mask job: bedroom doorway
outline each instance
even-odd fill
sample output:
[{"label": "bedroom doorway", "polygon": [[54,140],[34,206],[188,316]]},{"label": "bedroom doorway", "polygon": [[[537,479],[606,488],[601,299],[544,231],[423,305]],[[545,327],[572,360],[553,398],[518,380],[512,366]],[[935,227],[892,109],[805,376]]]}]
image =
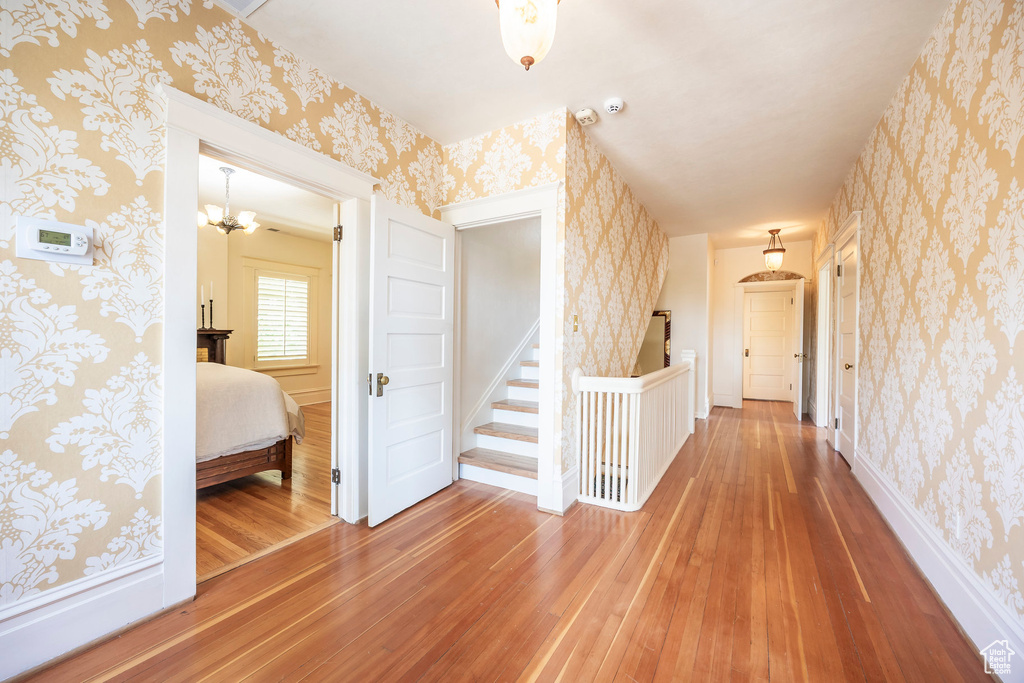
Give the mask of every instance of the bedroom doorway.
[{"label": "bedroom doorway", "polygon": [[[333,227],[339,223],[340,206],[332,199],[254,170],[206,149],[199,158],[196,336],[197,410],[196,575],[199,583],[267,554],[339,521],[332,513],[332,453],[333,345],[337,258]],[[257,227],[233,229],[228,215],[255,222]]]}]

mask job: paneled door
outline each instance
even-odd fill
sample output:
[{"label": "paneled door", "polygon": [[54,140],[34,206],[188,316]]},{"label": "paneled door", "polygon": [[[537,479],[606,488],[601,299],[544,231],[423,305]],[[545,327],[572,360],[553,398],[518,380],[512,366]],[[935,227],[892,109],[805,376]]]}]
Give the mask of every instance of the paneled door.
[{"label": "paneled door", "polygon": [[411,209],[396,205],[377,193],[371,201],[371,245],[369,365],[368,509],[369,525],[374,526],[453,483],[453,356],[454,228]]},{"label": "paneled door", "polygon": [[793,354],[794,340],[793,291],[747,292],[744,296],[744,317],[743,399],[793,401]]},{"label": "paneled door", "polygon": [[836,386],[836,448],[852,467],[855,454],[857,358],[858,302],[857,274],[858,268],[858,258],[857,237],[855,232],[838,250],[836,323],[836,366],[834,375]]}]

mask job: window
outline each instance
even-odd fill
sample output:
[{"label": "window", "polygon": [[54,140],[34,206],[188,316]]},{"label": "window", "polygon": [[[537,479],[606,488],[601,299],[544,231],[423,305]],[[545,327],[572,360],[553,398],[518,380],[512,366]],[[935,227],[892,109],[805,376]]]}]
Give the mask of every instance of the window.
[{"label": "window", "polygon": [[314,373],[318,371],[317,358],[318,329],[317,324],[317,298],[319,269],[258,259],[243,257],[242,262],[244,274],[242,332],[246,367],[276,376]]},{"label": "window", "polygon": [[257,298],[256,363],[279,361],[283,362],[306,361],[309,356],[309,278],[290,275],[259,273],[256,282]]}]

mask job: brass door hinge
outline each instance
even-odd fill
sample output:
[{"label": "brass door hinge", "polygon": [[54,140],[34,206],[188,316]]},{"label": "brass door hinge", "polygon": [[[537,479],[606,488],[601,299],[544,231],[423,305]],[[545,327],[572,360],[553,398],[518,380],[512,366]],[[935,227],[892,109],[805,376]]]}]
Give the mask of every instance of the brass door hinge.
[{"label": "brass door hinge", "polygon": [[342,241],[343,237],[343,226],[339,224],[333,228],[333,241]]}]

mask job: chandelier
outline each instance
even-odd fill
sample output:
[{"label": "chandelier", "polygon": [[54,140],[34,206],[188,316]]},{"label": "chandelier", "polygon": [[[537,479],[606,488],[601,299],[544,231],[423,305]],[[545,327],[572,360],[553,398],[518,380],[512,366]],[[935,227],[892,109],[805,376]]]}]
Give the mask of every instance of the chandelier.
[{"label": "chandelier", "polygon": [[218,169],[225,175],[225,204],[223,208],[210,204],[205,205],[206,212],[198,211],[197,223],[200,228],[209,225],[216,227],[218,231],[225,235],[235,230],[242,229],[247,235],[252,233],[261,225],[254,220],[256,215],[254,211],[241,211],[237,217],[230,214],[230,176],[236,171],[229,167],[222,167]]},{"label": "chandelier", "polygon": [[523,65],[527,71],[535,64],[540,62],[550,50],[555,34],[558,0],[495,0],[499,10],[499,19],[502,39],[505,50],[513,61]]},{"label": "chandelier", "polygon": [[779,234],[781,229],[769,229],[770,239],[768,247],[763,251],[766,267],[769,271],[774,272],[781,268],[785,251]]}]

